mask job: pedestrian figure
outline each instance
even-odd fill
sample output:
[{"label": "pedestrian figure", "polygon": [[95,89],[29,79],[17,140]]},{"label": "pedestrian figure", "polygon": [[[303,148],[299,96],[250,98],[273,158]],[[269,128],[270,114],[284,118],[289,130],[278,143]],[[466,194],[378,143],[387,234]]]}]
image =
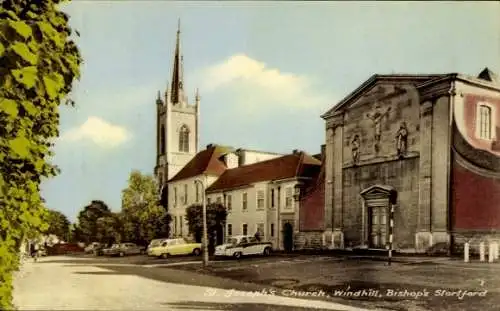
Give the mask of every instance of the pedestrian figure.
[{"label": "pedestrian figure", "polygon": [[261,240],[260,234],[259,230],[257,230],[254,236],[257,241],[260,242]]}]

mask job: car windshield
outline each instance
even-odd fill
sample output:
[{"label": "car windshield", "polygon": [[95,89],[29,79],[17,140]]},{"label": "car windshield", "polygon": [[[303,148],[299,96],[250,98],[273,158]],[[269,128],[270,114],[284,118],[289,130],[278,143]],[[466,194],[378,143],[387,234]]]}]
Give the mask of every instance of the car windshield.
[{"label": "car windshield", "polygon": [[155,247],[160,245],[163,241],[164,240],[155,240],[151,241],[151,242],[149,246],[151,247]]}]

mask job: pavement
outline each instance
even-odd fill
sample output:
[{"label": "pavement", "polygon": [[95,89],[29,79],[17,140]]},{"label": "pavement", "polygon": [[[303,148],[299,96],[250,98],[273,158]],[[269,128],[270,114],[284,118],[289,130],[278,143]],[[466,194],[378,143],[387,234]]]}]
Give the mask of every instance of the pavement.
[{"label": "pavement", "polygon": [[[188,271],[163,268],[150,268],[138,264],[122,262],[107,259],[108,263],[94,262],[88,258],[77,258],[59,256],[42,258],[37,262],[28,261],[23,264],[19,272],[15,274],[14,289],[14,303],[19,310],[213,310],[305,310],[367,311],[384,309],[370,308],[363,308],[332,302],[295,298],[294,292],[275,292],[269,286],[266,292],[259,286],[249,287],[245,291],[225,283],[226,287],[218,286],[220,279]],[[215,282],[214,286],[200,285]]]}]

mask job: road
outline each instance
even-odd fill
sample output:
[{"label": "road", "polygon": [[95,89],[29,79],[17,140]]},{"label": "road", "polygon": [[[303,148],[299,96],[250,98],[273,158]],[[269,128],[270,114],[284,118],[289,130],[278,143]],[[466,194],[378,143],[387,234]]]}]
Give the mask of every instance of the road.
[{"label": "road", "polygon": [[194,273],[187,271],[179,271],[161,268],[153,268],[138,264],[108,261],[108,267],[103,261],[97,261],[60,256],[43,258],[38,262],[26,262],[15,277],[14,304],[21,310],[209,310],[213,311],[218,310],[296,310],[313,310],[364,311],[371,310],[330,302],[286,297],[274,294],[270,288],[268,292],[254,288],[248,291],[228,287],[229,283],[222,287],[216,286],[199,286],[206,281],[197,280]]}]

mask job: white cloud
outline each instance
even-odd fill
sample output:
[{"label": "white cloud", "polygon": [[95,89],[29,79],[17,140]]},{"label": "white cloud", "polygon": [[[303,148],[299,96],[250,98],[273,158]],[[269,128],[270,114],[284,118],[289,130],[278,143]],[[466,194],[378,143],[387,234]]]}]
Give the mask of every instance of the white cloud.
[{"label": "white cloud", "polygon": [[251,58],[243,54],[236,54],[224,61],[209,67],[204,70],[201,75],[202,82],[201,92],[210,92],[219,91],[222,89],[231,91],[236,94],[235,101],[248,107],[251,106],[261,108],[263,105],[275,107],[279,105],[279,108],[292,108],[323,109],[329,105],[334,100],[326,94],[321,94],[313,88],[314,80],[307,76],[290,73],[282,72],[278,69],[269,67],[264,63]]},{"label": "white cloud", "polygon": [[73,128],[66,132],[61,136],[61,140],[74,142],[79,141],[90,141],[101,147],[108,148],[114,148],[124,143],[130,139],[130,134],[125,128],[111,124],[100,118],[91,115],[80,127]]}]

